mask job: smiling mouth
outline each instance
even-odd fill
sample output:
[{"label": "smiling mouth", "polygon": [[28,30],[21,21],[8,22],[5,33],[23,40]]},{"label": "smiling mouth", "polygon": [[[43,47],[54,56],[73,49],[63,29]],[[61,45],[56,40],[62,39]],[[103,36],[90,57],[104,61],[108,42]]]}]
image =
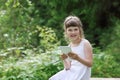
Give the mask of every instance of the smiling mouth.
[{"label": "smiling mouth", "polygon": [[76,37],[76,35],[72,35],[69,37]]}]

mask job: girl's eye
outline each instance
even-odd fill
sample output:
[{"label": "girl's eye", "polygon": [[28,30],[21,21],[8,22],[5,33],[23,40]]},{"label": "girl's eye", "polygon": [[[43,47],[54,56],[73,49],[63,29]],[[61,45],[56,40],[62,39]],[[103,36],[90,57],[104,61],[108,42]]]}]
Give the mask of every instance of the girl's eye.
[{"label": "girl's eye", "polygon": [[76,31],[78,31],[78,29],[73,29]]},{"label": "girl's eye", "polygon": [[68,29],[68,31],[72,31],[72,29]]}]

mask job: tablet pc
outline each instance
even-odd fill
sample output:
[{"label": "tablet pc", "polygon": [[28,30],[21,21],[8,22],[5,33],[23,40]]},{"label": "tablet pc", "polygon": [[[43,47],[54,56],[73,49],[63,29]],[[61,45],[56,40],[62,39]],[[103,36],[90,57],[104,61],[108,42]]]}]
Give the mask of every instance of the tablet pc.
[{"label": "tablet pc", "polygon": [[70,47],[68,46],[61,46],[59,47],[62,53],[67,54],[72,51]]}]

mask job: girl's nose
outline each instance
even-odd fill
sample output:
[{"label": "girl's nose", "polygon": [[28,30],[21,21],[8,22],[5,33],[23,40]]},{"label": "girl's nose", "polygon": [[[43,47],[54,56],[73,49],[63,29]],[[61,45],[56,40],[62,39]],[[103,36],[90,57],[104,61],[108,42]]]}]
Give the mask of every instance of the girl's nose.
[{"label": "girl's nose", "polygon": [[72,31],[72,33],[75,33],[75,31]]}]

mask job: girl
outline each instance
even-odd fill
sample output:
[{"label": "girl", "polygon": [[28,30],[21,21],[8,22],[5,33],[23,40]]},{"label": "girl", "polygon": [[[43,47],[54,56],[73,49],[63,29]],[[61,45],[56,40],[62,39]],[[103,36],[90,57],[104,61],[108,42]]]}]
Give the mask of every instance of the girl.
[{"label": "girl", "polygon": [[[92,47],[89,41],[86,39],[84,37],[82,26],[82,24],[79,18],[75,16],[69,16],[65,19],[64,24],[65,36],[69,39],[70,43],[69,44],[70,48],[71,46],[72,52],[68,53],[68,55],[63,54],[61,55],[61,59],[63,60],[65,68],[63,68],[65,69],[61,71],[52,76],[49,80],[90,80],[91,73],[92,59],[93,55],[92,54]],[[73,60],[69,61],[67,59],[68,57],[72,59]]]}]

